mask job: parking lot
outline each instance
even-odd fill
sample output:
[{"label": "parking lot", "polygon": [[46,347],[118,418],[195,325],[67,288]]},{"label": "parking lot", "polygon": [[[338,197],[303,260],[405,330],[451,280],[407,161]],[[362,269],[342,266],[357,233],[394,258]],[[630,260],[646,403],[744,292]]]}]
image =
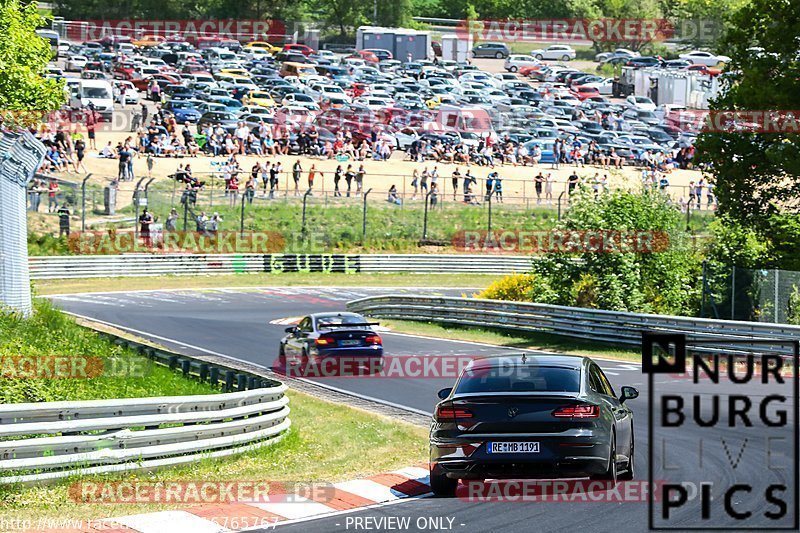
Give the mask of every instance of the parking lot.
[{"label": "parking lot", "polygon": [[[71,124],[61,123],[42,133],[45,141],[54,140],[61,165],[51,165],[51,172],[67,172],[74,161],[71,136],[57,136],[58,128],[71,128],[81,136],[87,114],[98,115],[96,147],[88,147],[90,171],[130,180],[119,164],[120,151],[132,155],[131,174],[142,175],[145,159],[152,160],[147,171],[158,177],[174,175],[176,165],[170,158],[191,158],[194,174],[222,173],[219,158],[226,159],[225,188],[232,187],[228,176],[252,170],[256,180],[283,157],[277,189],[289,183],[291,155],[301,159],[304,185],[312,163],[319,174],[315,186],[332,191],[339,180],[348,178],[343,166],[360,164],[380,192],[387,193],[394,184],[400,201],[411,200],[416,185],[450,176],[457,167],[472,169],[474,191],[458,191],[465,201],[478,196],[478,180],[495,171],[506,181],[506,197],[531,201],[538,173],[562,190],[571,174],[595,189],[643,184],[664,190],[681,206],[712,190],[693,166],[693,134],[668,123],[669,110],[644,98],[612,98],[611,80],[595,74],[596,63],[581,61],[557,62],[528,57],[509,73],[505,59],[475,58],[467,63],[421,60],[404,63],[376,52],[362,51],[350,56],[289,46],[285,49],[263,42],[193,43],[182,39],[153,38],[149,40],[62,44],[62,52],[50,75],[68,78]],[[109,84],[108,98],[77,97],[84,86]],[[190,177],[186,187],[208,186]]]}]

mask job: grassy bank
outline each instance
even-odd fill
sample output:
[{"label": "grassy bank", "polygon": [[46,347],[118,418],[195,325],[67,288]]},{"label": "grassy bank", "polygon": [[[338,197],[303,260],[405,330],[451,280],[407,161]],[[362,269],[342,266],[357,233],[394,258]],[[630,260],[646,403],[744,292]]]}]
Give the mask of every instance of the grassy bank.
[{"label": "grassy bank", "polygon": [[[36,302],[36,311],[32,318],[24,319],[12,314],[0,314],[0,359],[3,363],[0,379],[0,403],[11,403],[176,395],[208,394],[214,392],[210,386],[185,379],[180,375],[141,356],[131,350],[119,346],[76,324],[71,318],[52,307],[47,301]],[[65,378],[53,379],[31,379],[24,377],[26,368],[20,359],[30,357],[46,359],[55,356],[72,356]]]},{"label": "grassy bank", "polygon": [[521,350],[541,350],[559,353],[584,355],[592,357],[635,361],[641,361],[641,351],[613,347],[606,344],[565,338],[546,334],[517,332],[509,332],[504,330],[462,327],[455,325],[441,325],[433,323],[396,320],[381,320],[381,324],[388,327],[395,332],[449,339],[477,342],[508,347]]}]

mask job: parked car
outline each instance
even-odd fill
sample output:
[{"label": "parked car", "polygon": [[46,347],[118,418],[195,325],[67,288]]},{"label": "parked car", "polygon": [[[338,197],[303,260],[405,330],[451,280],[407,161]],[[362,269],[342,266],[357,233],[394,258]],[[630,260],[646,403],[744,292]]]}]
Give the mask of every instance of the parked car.
[{"label": "parked car", "polygon": [[600,53],[595,56],[595,62],[601,62],[606,61],[612,57],[628,57],[626,58],[640,57],[641,54],[638,52],[623,48],[618,48],[611,52],[604,52]]},{"label": "parked car", "polygon": [[576,58],[576,53],[574,49],[567,45],[552,45],[543,49],[536,49],[531,51],[530,55],[539,60],[555,60],[568,61]]},{"label": "parked car", "polygon": [[515,54],[507,56],[504,66],[505,70],[514,73],[518,72],[520,68],[525,67],[539,65],[539,61],[528,55]]},{"label": "parked car", "polygon": [[472,56],[476,58],[493,58],[502,59],[508,57],[511,53],[510,49],[503,43],[496,43],[488,42],[486,43],[481,43],[474,46],[472,50]]},{"label": "parked car", "polygon": [[696,50],[684,54],[680,54],[678,58],[690,61],[693,64],[702,64],[711,67],[716,67],[721,63],[725,64],[730,62],[731,58],[727,56],[713,54],[709,52]]},{"label": "parked car", "polygon": [[625,65],[636,68],[649,68],[656,67],[660,66],[663,62],[660,58],[654,57],[638,57],[636,58],[632,58],[625,62]]}]

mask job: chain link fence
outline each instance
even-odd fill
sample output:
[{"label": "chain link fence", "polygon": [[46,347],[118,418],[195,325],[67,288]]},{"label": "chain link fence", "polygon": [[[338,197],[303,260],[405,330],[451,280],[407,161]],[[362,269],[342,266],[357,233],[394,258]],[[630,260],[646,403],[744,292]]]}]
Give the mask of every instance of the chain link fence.
[{"label": "chain link fence", "polygon": [[704,297],[701,315],[705,317],[750,321],[795,324],[800,324],[800,272],[775,269],[751,269],[732,266],[706,268],[704,275]]}]

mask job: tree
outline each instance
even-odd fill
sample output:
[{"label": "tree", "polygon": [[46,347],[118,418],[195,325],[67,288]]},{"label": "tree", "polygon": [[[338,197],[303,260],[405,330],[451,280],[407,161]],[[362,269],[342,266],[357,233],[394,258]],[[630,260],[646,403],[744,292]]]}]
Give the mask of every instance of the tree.
[{"label": "tree", "polygon": [[309,6],[313,12],[318,13],[321,20],[330,27],[339,29],[339,37],[344,39],[353,36],[357,27],[370,23],[372,16],[372,10],[373,6],[372,2],[367,2],[363,0],[309,0]]},{"label": "tree", "polygon": [[[731,16],[731,23],[720,48],[733,59],[724,76],[727,81],[722,94],[711,103],[712,112],[739,110],[777,110],[786,120],[792,116],[784,111],[800,109],[800,69],[797,37],[800,33],[800,3],[796,0],[776,2],[772,0],[754,0]],[[789,130],[766,133],[707,131],[699,135],[696,145],[700,160],[709,165],[717,183],[716,191],[720,204],[719,212],[746,227],[753,228],[768,237],[773,217],[779,214],[798,214],[800,206],[800,137]]]},{"label": "tree", "polygon": [[34,33],[37,28],[44,26],[44,19],[38,14],[36,2],[22,6],[19,0],[0,0],[0,73],[0,110],[45,112],[59,109],[65,100],[65,95],[62,82],[44,78],[47,64],[52,56],[49,42]]},{"label": "tree", "polygon": [[[596,240],[588,246],[598,246],[600,242],[621,243],[592,252],[569,253],[556,249],[555,253],[546,253],[535,262],[531,278],[514,278],[524,286],[516,289],[511,283],[499,284],[483,297],[496,297],[500,294],[518,294],[524,290],[528,299],[535,302],[623,311],[681,315],[693,315],[698,308],[700,261],[686,238],[681,213],[669,204],[665,195],[648,191],[637,193],[614,191],[595,196],[591,190],[583,189],[571,198],[573,204],[555,229],[567,232],[560,235],[580,236],[582,231],[594,232]],[[636,247],[636,243],[652,243],[650,247]],[[622,249],[623,239],[631,248]],[[613,232],[619,232],[620,238],[616,241]],[[583,240],[576,248],[580,251]]]}]

